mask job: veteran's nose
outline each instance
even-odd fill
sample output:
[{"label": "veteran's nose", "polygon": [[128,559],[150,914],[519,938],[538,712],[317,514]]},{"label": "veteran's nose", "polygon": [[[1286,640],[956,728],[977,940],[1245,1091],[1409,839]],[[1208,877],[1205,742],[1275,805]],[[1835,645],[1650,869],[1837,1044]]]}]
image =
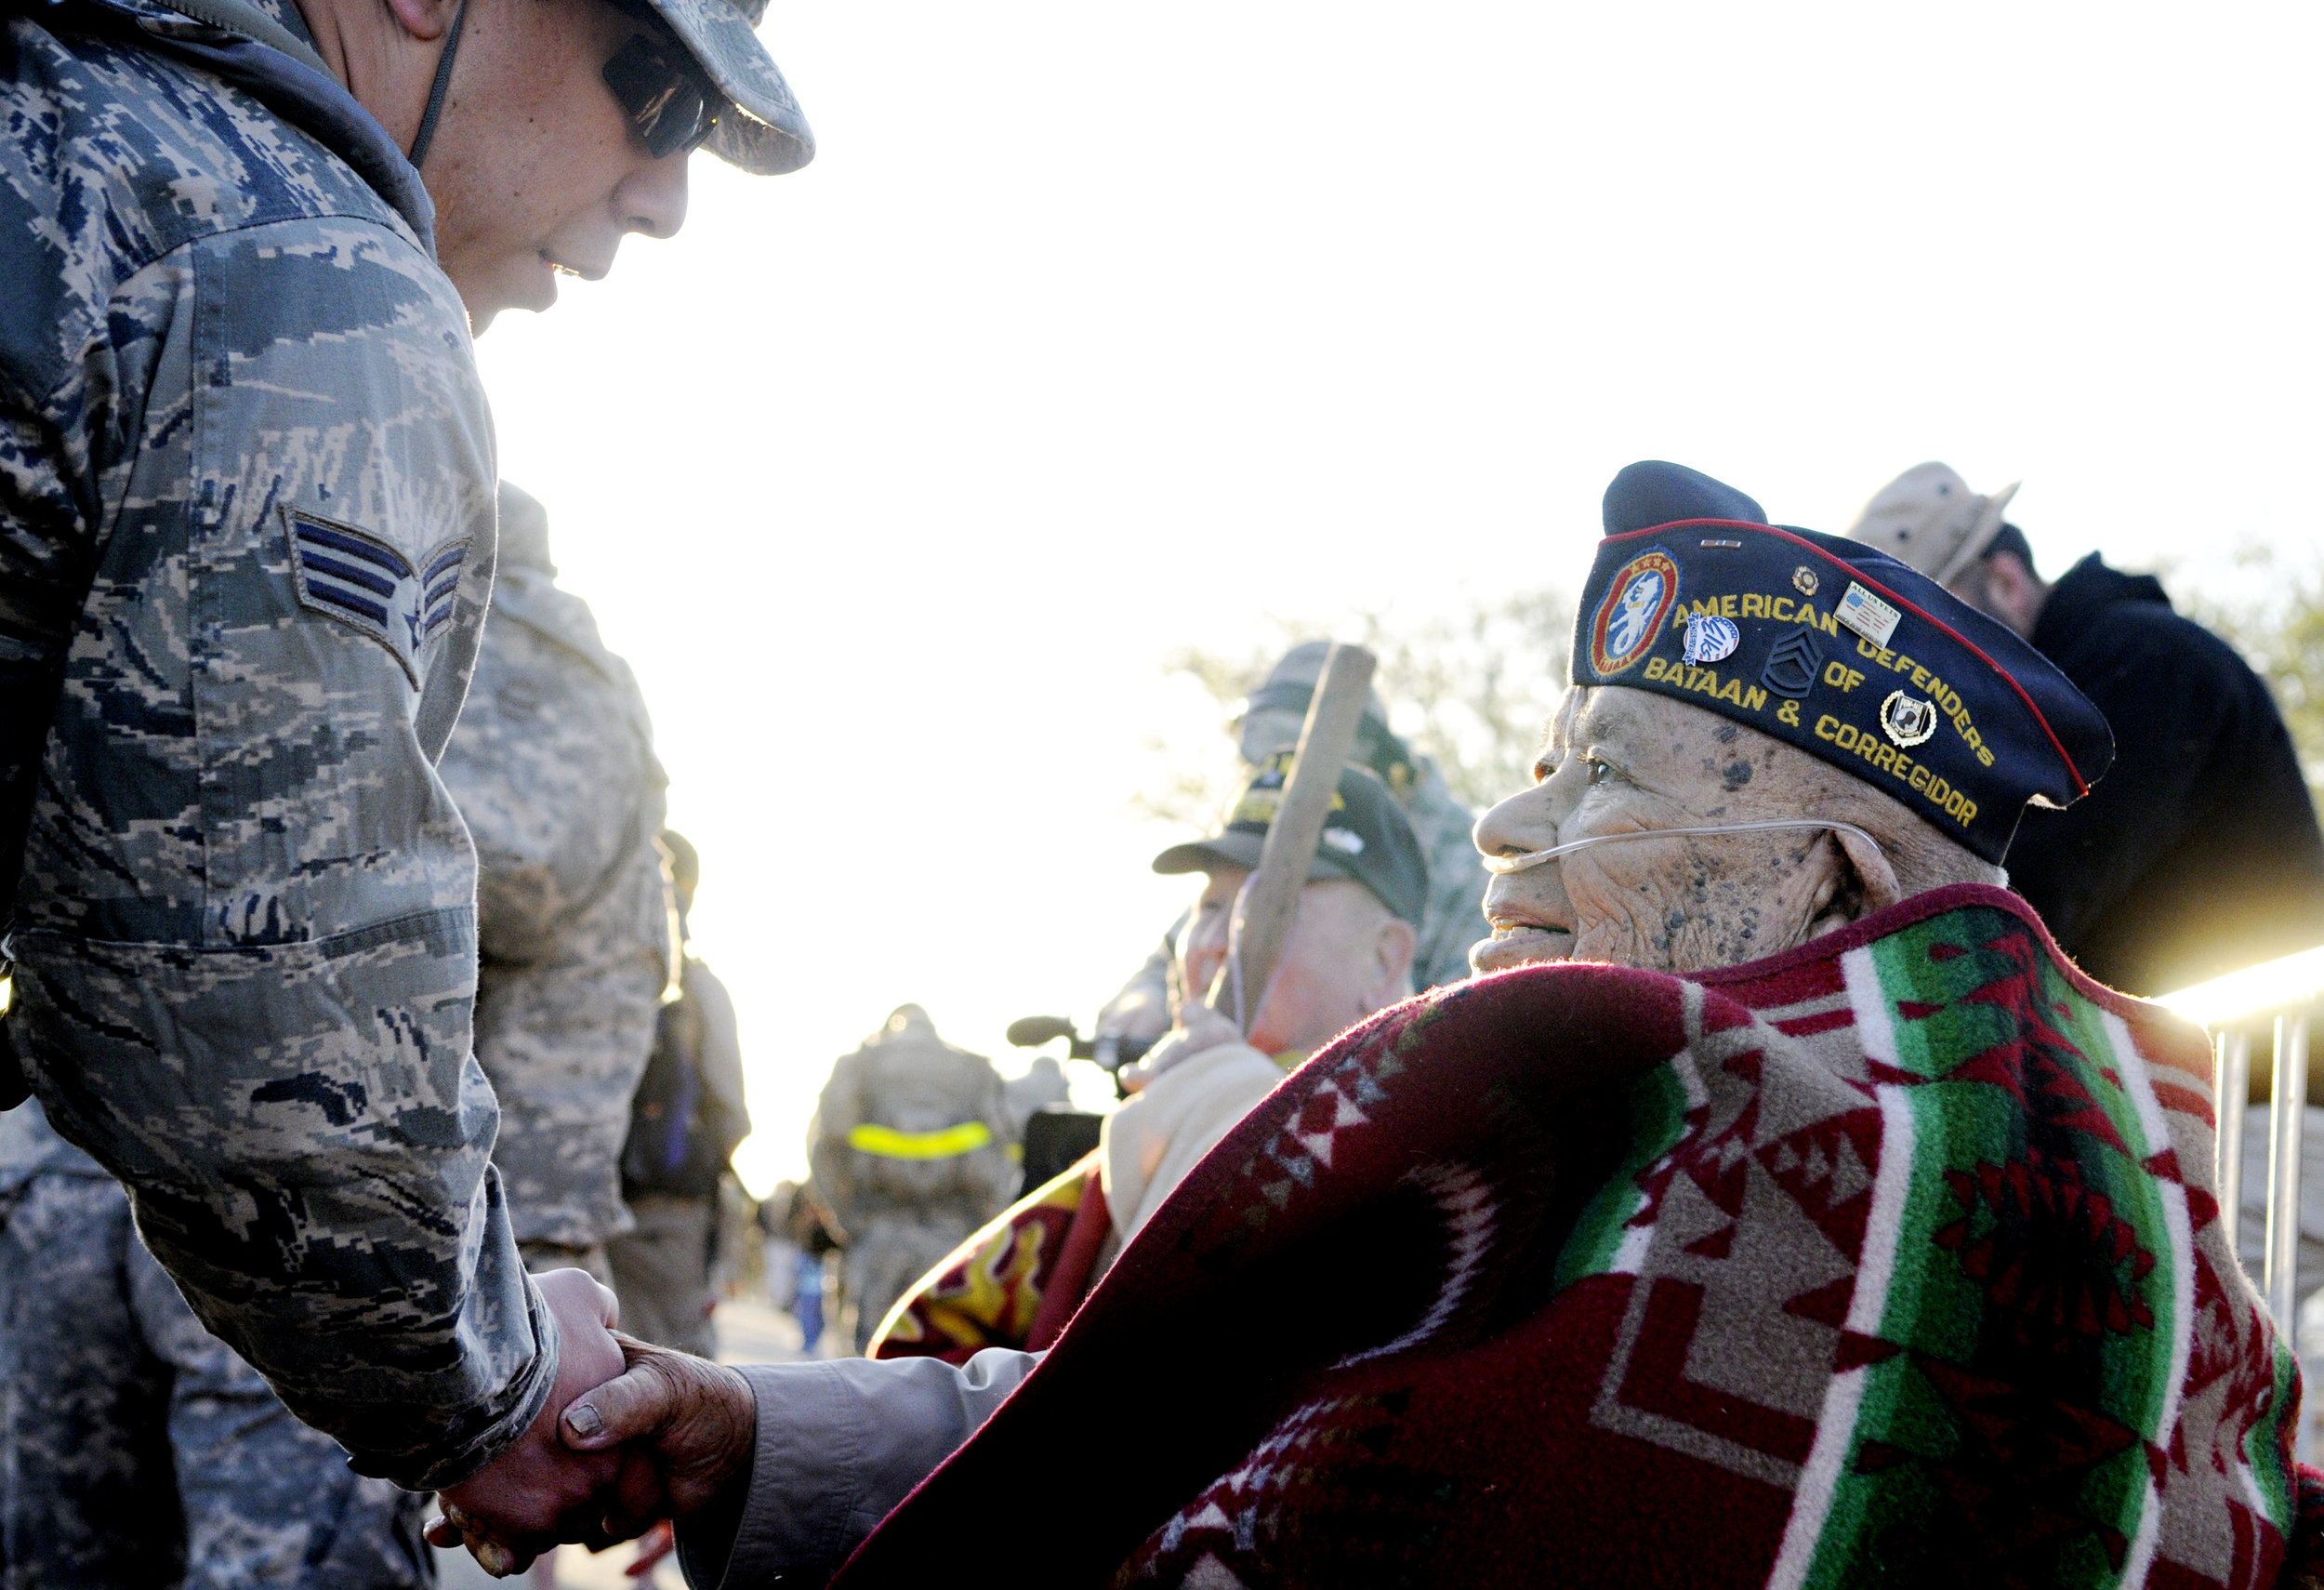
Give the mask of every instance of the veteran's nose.
[{"label": "veteran's nose", "polygon": [[1488,857],[1520,855],[1551,848],[1558,843],[1559,796],[1552,788],[1553,780],[1546,780],[1505,799],[1481,816],[1472,829],[1472,841],[1481,855]]}]

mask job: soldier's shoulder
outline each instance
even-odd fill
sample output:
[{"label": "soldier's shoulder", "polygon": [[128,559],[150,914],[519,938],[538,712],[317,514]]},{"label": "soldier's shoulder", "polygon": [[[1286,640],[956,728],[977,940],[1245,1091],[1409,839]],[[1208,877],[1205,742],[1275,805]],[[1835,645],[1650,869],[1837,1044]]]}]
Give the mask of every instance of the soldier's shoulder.
[{"label": "soldier's shoulder", "polygon": [[535,568],[505,569],[494,594],[490,618],[506,621],[487,624],[486,646],[500,645],[513,655],[522,650],[590,671],[615,690],[634,696],[640,693],[628,663],[605,645],[593,613],[586,600],[556,584],[552,576]]},{"label": "soldier's shoulder", "polygon": [[105,4],[66,4],[0,20],[0,278],[45,286],[20,305],[61,319],[100,315],[115,290],[147,266],[206,237],[257,226],[302,221],[377,225],[420,247],[407,222],[340,157],[256,99],[138,32],[140,23],[176,17],[143,0],[105,0]]}]

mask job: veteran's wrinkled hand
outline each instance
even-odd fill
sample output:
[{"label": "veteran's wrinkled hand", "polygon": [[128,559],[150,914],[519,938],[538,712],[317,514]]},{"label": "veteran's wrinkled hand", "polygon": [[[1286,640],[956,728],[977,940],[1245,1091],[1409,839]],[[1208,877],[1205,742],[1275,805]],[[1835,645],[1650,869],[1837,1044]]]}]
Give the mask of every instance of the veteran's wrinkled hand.
[{"label": "veteran's wrinkled hand", "polygon": [[1190,1000],[1179,1010],[1179,1025],[1151,1049],[1138,1065],[1122,1068],[1119,1083],[1125,1093],[1136,1093],[1176,1065],[1222,1044],[1244,1042],[1244,1034],[1230,1017]]},{"label": "veteran's wrinkled hand", "polygon": [[626,1336],[616,1337],[628,1363],[627,1372],[575,1399],[561,1419],[562,1439],[575,1453],[600,1455],[619,1448],[622,1461],[617,1486],[601,1524],[607,1538],[629,1539],[661,1519],[682,1519],[747,1482],[756,1439],[757,1408],[749,1385],[733,1369]]},{"label": "veteran's wrinkled hand", "polygon": [[622,1460],[611,1451],[582,1451],[568,1446],[560,1438],[561,1419],[579,1396],[624,1373],[623,1349],[612,1330],[618,1311],[614,1294],[582,1270],[566,1268],[535,1276],[535,1282],[557,1323],[561,1346],[556,1384],[547,1403],[518,1443],[483,1470],[442,1493],[445,1516],[429,1528],[429,1539],[437,1545],[467,1544],[482,1567],[497,1576],[520,1571],[543,1552],[564,1541],[610,1544],[601,1533],[609,1498],[616,1495]]}]

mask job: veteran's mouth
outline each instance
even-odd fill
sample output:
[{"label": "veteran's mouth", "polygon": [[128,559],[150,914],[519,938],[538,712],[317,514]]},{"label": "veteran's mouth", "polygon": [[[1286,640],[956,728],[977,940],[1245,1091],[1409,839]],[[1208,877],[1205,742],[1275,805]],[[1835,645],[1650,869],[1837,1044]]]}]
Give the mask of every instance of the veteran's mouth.
[{"label": "veteran's mouth", "polygon": [[1469,954],[1472,971],[1481,973],[1570,959],[1576,939],[1568,924],[1542,922],[1522,915],[1493,913],[1487,916],[1493,936],[1472,946]]}]

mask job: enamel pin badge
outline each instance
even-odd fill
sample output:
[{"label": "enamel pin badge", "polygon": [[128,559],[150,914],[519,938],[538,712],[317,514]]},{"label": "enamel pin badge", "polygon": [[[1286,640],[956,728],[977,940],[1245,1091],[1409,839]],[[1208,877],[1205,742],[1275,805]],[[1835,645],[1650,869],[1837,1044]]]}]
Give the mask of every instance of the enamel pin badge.
[{"label": "enamel pin badge", "polygon": [[1834,612],[1836,620],[1878,646],[1886,646],[1900,621],[1901,612],[1857,582],[1851,581]]},{"label": "enamel pin badge", "polygon": [[1735,652],[1739,643],[1739,629],[1733,621],[1714,615],[1697,613],[1689,616],[1686,622],[1683,644],[1684,660],[1690,666],[1701,666],[1723,660]]},{"label": "enamel pin badge", "polygon": [[1883,701],[1880,712],[1880,721],[1884,735],[1899,748],[1917,747],[1931,738],[1935,731],[1937,713],[1934,704],[1928,699],[1909,697],[1900,689],[1891,693]]}]

